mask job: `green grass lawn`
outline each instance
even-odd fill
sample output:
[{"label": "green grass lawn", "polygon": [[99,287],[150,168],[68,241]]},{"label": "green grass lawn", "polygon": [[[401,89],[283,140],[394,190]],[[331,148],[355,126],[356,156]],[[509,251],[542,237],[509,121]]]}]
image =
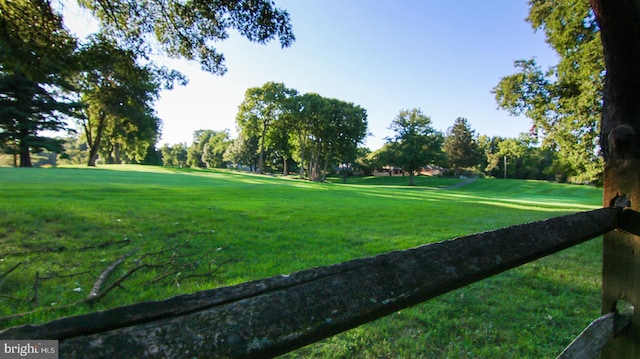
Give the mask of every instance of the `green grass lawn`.
[{"label": "green grass lawn", "polygon": [[[0,168],[0,317],[35,310],[33,314],[16,320],[0,322],[0,327],[51,320],[55,318],[247,281],[438,241],[506,226],[600,207],[602,190],[590,187],[532,181],[479,179],[456,189],[459,179],[416,177],[416,187],[405,186],[409,179],[398,177],[352,178],[344,185],[338,178],[322,185],[288,178],[255,175],[232,172],[136,166],[107,166],[96,168],[64,168],[42,169]],[[595,240],[461,289],[291,353],[290,357],[363,358],[395,357],[410,358],[468,358],[555,357],[599,313],[600,289],[600,240]],[[85,299],[100,272],[122,255],[129,255],[111,276],[111,282],[139,263],[160,263],[185,255],[185,261],[199,261],[199,269],[217,269],[212,276],[188,278],[175,274],[155,283],[163,275],[162,268],[148,268],[138,271],[99,301],[50,310]],[[171,255],[180,246],[179,255]],[[172,249],[151,257],[163,249]]]}]

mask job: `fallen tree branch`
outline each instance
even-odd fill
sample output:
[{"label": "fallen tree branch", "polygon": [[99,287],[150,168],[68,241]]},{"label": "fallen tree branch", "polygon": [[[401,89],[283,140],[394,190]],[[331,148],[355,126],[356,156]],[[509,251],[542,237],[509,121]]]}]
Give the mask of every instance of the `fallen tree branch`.
[{"label": "fallen tree branch", "polygon": [[148,266],[144,264],[142,264],[128,270],[125,274],[109,285],[108,287],[92,296],[88,297],[80,303],[84,302],[89,303],[94,302],[102,298],[107,294],[113,289],[118,286],[129,277],[139,270]]},{"label": "fallen tree branch", "polygon": [[23,262],[18,262],[18,263],[5,272],[1,274],[0,275],[0,287],[8,277],[9,273],[10,274],[23,264],[21,263]]},{"label": "fallen tree branch", "polygon": [[[95,280],[89,294],[81,300],[68,304],[53,307],[39,308],[31,311],[0,317],[0,323],[24,317],[28,315],[63,309],[83,304],[93,303],[101,299],[117,287],[121,287],[124,282],[137,272],[144,269],[150,270],[155,269],[160,269],[156,277],[144,284],[155,284],[166,279],[174,282],[179,286],[181,281],[193,278],[206,277],[213,277],[223,266],[232,260],[227,260],[219,263],[210,257],[214,251],[209,251],[192,254],[183,254],[182,250],[190,243],[186,241],[182,243],[176,243],[171,247],[163,248],[157,251],[145,253],[131,261],[135,265],[108,285],[106,283],[118,267],[122,266],[126,259],[131,257],[136,250],[131,251],[118,257],[105,269],[99,275]],[[33,286],[34,296],[31,301],[37,305],[39,300],[38,296],[42,282],[49,279],[71,277],[90,273],[86,271],[67,275],[55,273],[46,277],[41,276],[37,271],[35,275],[36,279]],[[208,263],[206,270],[201,273],[196,272],[202,263]],[[122,241],[108,243],[108,245],[124,242]],[[16,270],[12,267],[10,271]],[[2,275],[7,275],[9,271]]]},{"label": "fallen tree branch", "polygon": [[94,283],[94,284],[87,297],[87,299],[92,301],[98,298],[100,294],[100,290],[105,281],[116,268],[130,256],[131,256],[132,252],[122,255],[108,267],[104,270],[103,270]]},{"label": "fallen tree branch", "polygon": [[18,263],[5,272],[1,274],[0,275],[0,281],[4,279],[3,278],[7,276],[12,272],[16,270],[21,264],[22,266],[22,262],[18,262]]}]

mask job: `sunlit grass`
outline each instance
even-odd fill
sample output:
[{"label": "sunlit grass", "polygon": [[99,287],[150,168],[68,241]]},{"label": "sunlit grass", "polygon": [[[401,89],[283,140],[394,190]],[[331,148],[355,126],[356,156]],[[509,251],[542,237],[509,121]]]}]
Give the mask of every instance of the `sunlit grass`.
[{"label": "sunlit grass", "polygon": [[[223,266],[215,277],[159,286],[144,285],[155,273],[141,273],[98,303],[31,315],[8,324],[46,321],[52,318],[212,288],[410,247],[501,227],[599,207],[602,193],[597,188],[541,182],[479,179],[462,187],[450,189],[462,179],[416,177],[416,187],[407,187],[407,178],[349,178],[345,185],[338,178],[322,185],[296,179],[223,171],[136,166],[106,166],[97,168],[0,169],[0,274],[18,263],[22,265],[0,284],[0,316],[76,302],[86,296],[98,273],[121,255],[135,249],[141,254],[188,241],[187,253],[213,252]],[[338,357],[543,357],[557,355],[599,312],[600,251],[598,239],[462,289],[301,350],[291,356]],[[39,304],[31,303],[35,275],[79,273],[85,271],[91,274],[46,282],[39,290]],[[86,251],[83,247],[127,239],[127,244]]]}]

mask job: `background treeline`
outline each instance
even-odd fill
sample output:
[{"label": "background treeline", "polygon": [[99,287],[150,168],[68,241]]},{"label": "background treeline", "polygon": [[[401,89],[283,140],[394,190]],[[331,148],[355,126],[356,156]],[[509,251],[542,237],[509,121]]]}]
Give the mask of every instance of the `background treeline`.
[{"label": "background treeline", "polygon": [[[397,134],[381,148],[374,151],[360,145],[366,134],[366,111],[358,106],[338,100],[324,98],[316,94],[298,95],[295,90],[287,89],[283,84],[267,83],[263,87],[249,89],[237,115],[238,138],[232,138],[229,131],[195,130],[192,143],[164,144],[159,150],[159,156],[149,156],[160,160],[163,166],[214,168],[231,168],[266,173],[292,174],[314,180],[323,180],[326,175],[371,175],[374,171],[397,166],[404,169],[407,176],[428,166],[447,176],[486,176],[504,178],[539,179],[563,182],[572,180],[576,174],[555,149],[543,149],[535,135],[525,132],[517,138],[493,137],[476,134],[466,118],[457,118],[445,134],[432,128],[431,119],[418,109],[402,110],[390,126]],[[273,96],[278,88],[281,96]],[[267,101],[265,96],[271,96],[272,100]],[[413,160],[417,165],[410,169]]]},{"label": "background treeline", "polygon": [[[514,115],[524,115],[534,123],[530,133],[511,139],[478,137],[466,123],[470,136],[460,138],[455,124],[445,134],[433,129],[428,118],[418,110],[402,110],[391,126],[395,133],[383,148],[372,153],[361,146],[366,135],[366,111],[355,104],[314,94],[301,94],[278,83],[270,83],[248,90],[237,115],[238,137],[231,140],[228,131],[196,131],[192,145],[180,144],[156,148],[162,125],[153,108],[160,90],[186,81],[181,74],[149,60],[153,51],[199,61],[205,71],[222,75],[225,70],[223,58],[211,45],[225,38],[226,28],[235,28],[250,40],[262,43],[278,38],[282,46],[287,46],[294,40],[287,13],[266,0],[256,0],[247,7],[235,7],[231,1],[213,9],[196,2],[177,10],[158,3],[156,7],[145,7],[144,3],[112,1],[82,1],[83,5],[100,22],[100,31],[80,40],[65,28],[61,14],[47,1],[0,1],[0,152],[9,156],[1,159],[3,164],[28,167],[35,163],[55,163],[57,153],[91,166],[101,163],[150,163],[182,166],[242,168],[263,173],[296,173],[303,177],[318,181],[339,168],[343,174],[368,172],[381,166],[402,167],[411,175],[424,165],[450,168],[454,176],[469,173],[512,178],[541,178],[582,183],[601,183],[603,166],[598,139],[604,79],[604,64],[598,27],[587,2],[559,1],[552,8],[545,2],[532,2],[527,20],[533,28],[544,31],[548,43],[558,54],[559,64],[543,70],[533,58],[515,61],[516,73],[502,78],[493,90],[498,106]],[[108,9],[129,9],[110,17]],[[185,27],[165,27],[176,19]],[[145,45],[148,38],[157,38],[157,45]],[[51,136],[67,130],[69,138]],[[241,19],[236,22],[223,19]]]},{"label": "background treeline", "polygon": [[[401,110],[389,127],[394,133],[381,148],[373,151],[362,144],[367,135],[367,114],[365,109],[350,102],[322,97],[314,93],[301,94],[281,83],[267,82],[263,86],[248,89],[236,115],[238,135],[233,139],[228,129],[220,131],[205,129],[195,131],[191,143],[164,144],[161,148],[146,146],[146,151],[139,156],[131,156],[126,146],[116,157],[111,146],[101,157],[107,163],[136,163],[198,168],[229,168],[260,173],[293,175],[315,181],[324,181],[327,175],[341,175],[345,180],[352,175],[371,175],[376,171],[391,171],[396,168],[409,178],[409,184],[413,183],[412,176],[426,171],[447,176],[485,176],[503,178],[553,180],[559,182],[576,181],[579,174],[557,150],[549,147],[542,147],[535,133],[523,133],[517,138],[493,137],[477,134],[467,119],[458,117],[445,133],[434,129],[430,118],[419,109]],[[77,135],[64,139],[64,157],[57,159],[55,153],[41,152],[33,157],[37,164],[81,164],[87,162],[92,153],[84,135]]]}]

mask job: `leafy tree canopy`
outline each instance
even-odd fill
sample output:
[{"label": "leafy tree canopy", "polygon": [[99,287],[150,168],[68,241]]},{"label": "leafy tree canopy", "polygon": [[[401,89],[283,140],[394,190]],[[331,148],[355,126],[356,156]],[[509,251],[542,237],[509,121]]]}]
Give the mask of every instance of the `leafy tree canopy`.
[{"label": "leafy tree canopy", "polygon": [[504,77],[494,89],[494,93],[499,106],[514,115],[525,115],[531,119],[534,126],[531,131],[542,136],[542,143],[545,148],[557,149],[560,155],[572,164],[575,181],[599,182],[604,164],[599,156],[598,137],[602,105],[602,96],[604,80],[604,62],[599,30],[588,2],[568,0],[531,0],[528,20],[534,29],[544,31],[548,44],[560,55],[558,64],[546,70],[541,69],[534,59],[515,61],[517,73]]},{"label": "leafy tree canopy", "polygon": [[61,17],[51,9],[48,1],[0,1],[0,147],[14,155],[14,165],[17,165],[16,155],[20,155],[20,166],[31,167],[30,152],[45,149],[58,152],[62,150],[62,140],[42,135],[42,131],[56,131],[66,128],[65,116],[73,114],[81,105],[69,97],[70,84],[69,78],[74,68],[74,52],[76,45],[75,39],[63,28]]},{"label": "leafy tree canopy", "polygon": [[119,41],[121,45],[133,50],[144,57],[149,56],[154,49],[159,49],[174,57],[181,57],[199,62],[203,70],[220,76],[226,72],[224,57],[213,45],[229,37],[229,30],[233,29],[251,41],[263,44],[277,38],[282,47],[290,46],[295,39],[291,26],[288,12],[278,8],[269,0],[180,1],[176,0],[159,1],[155,0],[78,0],[81,6],[89,10],[99,21],[104,32]]},{"label": "leafy tree canopy", "polygon": [[160,130],[161,120],[154,115],[153,103],[158,97],[160,85],[150,67],[138,64],[133,51],[121,48],[113,41],[101,35],[91,36],[88,42],[81,47],[79,56],[82,70],[77,77],[77,82],[87,107],[80,119],[90,151],[88,166],[94,166],[99,152],[108,158],[113,157],[113,162],[119,162],[119,150],[126,150],[128,157],[141,161],[149,146],[154,146]]},{"label": "leafy tree canopy", "polygon": [[259,144],[258,171],[262,174],[265,170],[265,151],[267,146],[266,142],[269,138],[268,134],[275,128],[277,130],[278,126],[272,126],[277,122],[283,122],[285,119],[285,114],[293,108],[290,103],[295,96],[297,96],[297,91],[286,87],[283,83],[268,82],[260,87],[248,88],[245,93],[245,97],[239,108],[236,119],[239,128],[241,128],[247,138],[256,138],[260,140]]},{"label": "leafy tree canopy", "polygon": [[444,136],[433,128],[431,118],[423,114],[421,110],[415,108],[410,110],[404,109],[400,112],[392,122],[389,128],[395,132],[395,137],[387,139],[391,155],[388,157],[392,164],[401,167],[410,174],[409,185],[413,185],[413,174],[423,166],[430,164],[442,163],[442,147],[444,140]]}]

